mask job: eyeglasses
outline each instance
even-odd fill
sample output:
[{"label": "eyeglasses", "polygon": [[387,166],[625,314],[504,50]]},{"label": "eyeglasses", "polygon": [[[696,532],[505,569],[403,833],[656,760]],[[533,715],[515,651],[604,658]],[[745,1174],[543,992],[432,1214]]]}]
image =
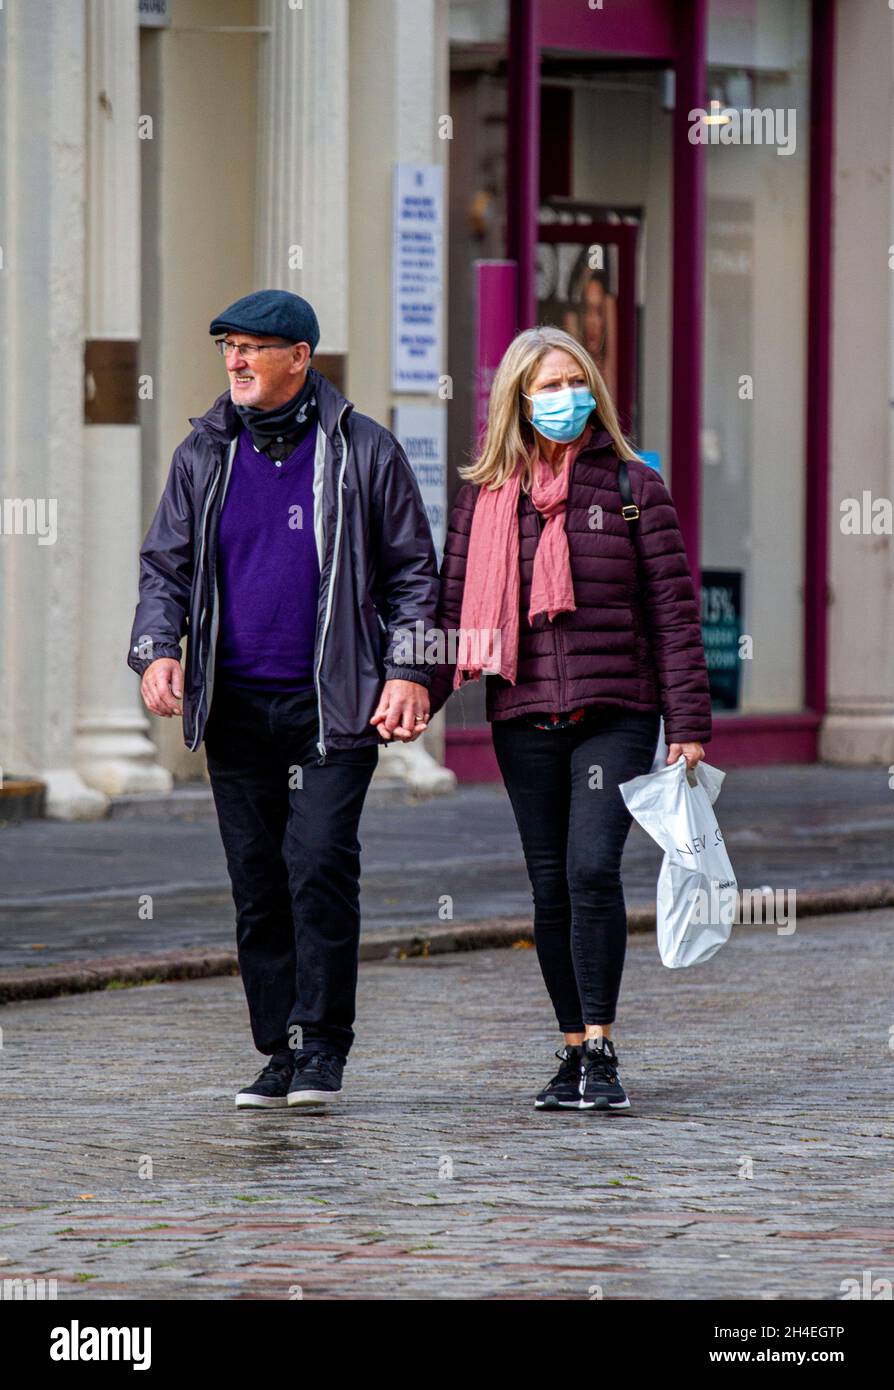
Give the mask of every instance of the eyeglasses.
[{"label": "eyeglasses", "polygon": [[244,343],[236,343],[223,338],[215,340],[215,344],[220,354],[225,357],[229,354],[234,352],[248,360],[254,360],[261,351],[268,350],[282,350],[294,346],[291,342],[272,344],[265,344],[261,345]]}]

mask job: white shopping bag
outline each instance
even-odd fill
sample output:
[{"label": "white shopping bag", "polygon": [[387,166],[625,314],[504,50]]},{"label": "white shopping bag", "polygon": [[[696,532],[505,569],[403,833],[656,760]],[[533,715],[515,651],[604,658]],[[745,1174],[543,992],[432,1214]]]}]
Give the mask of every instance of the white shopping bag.
[{"label": "white shopping bag", "polygon": [[649,770],[652,774],[666,767],[667,745],[664,735],[664,720],[662,715],[660,721],[657,742],[652,764]]},{"label": "white shopping bag", "polygon": [[737,906],[737,883],[713,809],[726,774],[701,760],[691,772],[682,753],[677,762],[618,785],[630,813],[665,852],[657,886],[657,934],[660,957],[667,968],[681,968],[709,960],[728,939]]}]

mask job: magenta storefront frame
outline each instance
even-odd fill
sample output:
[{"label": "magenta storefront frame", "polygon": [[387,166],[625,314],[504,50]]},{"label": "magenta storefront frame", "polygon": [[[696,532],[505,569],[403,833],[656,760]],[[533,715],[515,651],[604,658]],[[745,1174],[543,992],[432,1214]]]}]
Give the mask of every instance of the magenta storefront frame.
[{"label": "magenta storefront frame", "polygon": [[[700,446],[703,321],[704,215],[704,161],[684,137],[688,110],[705,106],[707,0],[610,0],[601,11],[580,0],[510,0],[507,237],[509,253],[518,263],[517,328],[534,322],[539,128],[539,68],[542,49],[666,62],[676,70],[677,118],[673,175],[673,290],[671,440],[671,484],[695,581],[700,571]],[[727,766],[816,761],[819,730],[826,707],[828,634],[829,416],[831,356],[832,188],[834,150],[835,0],[812,0],[810,189],[807,248],[809,290],[807,344],[804,593],[804,710],[769,714],[714,714],[709,760]],[[488,724],[478,728],[448,729],[447,763],[463,782],[499,780]]]},{"label": "magenta storefront frame", "polygon": [[591,7],[586,0],[542,0],[539,22],[541,46],[551,49],[674,61],[678,50],[675,38],[676,6],[664,0],[605,0],[603,8]]},{"label": "magenta storefront frame", "polygon": [[828,641],[828,557],[832,316],[831,312],[835,46],[835,0],[813,0],[811,43],[811,130],[809,205],[809,227],[806,425],[804,596],[805,627],[804,650],[804,696],[807,707],[825,714],[827,699]]},{"label": "magenta storefront frame", "polygon": [[540,116],[540,49],[538,0],[510,0],[508,84],[507,195],[507,253],[517,264],[517,329],[534,325],[536,312],[535,263],[539,194]]},{"label": "magenta storefront frame", "polygon": [[476,371],[475,390],[476,412],[476,437],[480,440],[485,429],[493,375],[515,333],[518,267],[515,261],[480,260],[475,262],[477,319],[476,324]]},{"label": "magenta storefront frame", "polygon": [[699,604],[700,600],[701,531],[700,444],[702,405],[706,146],[689,142],[689,112],[707,108],[707,0],[677,0],[673,7],[677,15],[678,48],[673,133],[671,439],[671,485]]}]

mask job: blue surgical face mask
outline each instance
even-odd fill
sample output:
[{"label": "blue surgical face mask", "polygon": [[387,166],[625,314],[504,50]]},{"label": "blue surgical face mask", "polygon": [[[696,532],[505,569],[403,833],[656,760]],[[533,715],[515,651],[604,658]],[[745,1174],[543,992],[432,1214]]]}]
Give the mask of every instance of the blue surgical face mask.
[{"label": "blue surgical face mask", "polygon": [[597,406],[588,386],[565,387],[557,391],[545,390],[527,397],[532,403],[532,413],[530,422],[537,431],[545,437],[555,442],[569,442],[577,438],[583,431],[592,412]]}]

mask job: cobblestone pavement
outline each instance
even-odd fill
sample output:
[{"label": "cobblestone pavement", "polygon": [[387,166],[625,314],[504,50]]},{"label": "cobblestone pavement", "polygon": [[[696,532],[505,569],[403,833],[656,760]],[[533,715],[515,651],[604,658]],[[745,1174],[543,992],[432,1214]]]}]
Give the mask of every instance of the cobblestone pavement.
[{"label": "cobblestone pavement", "polygon": [[[158,807],[150,820],[136,813],[95,823],[69,824],[37,821],[0,828],[0,969],[38,968],[92,957],[183,949],[233,948],[233,911],[216,822],[206,811],[164,820]],[[418,803],[368,803],[361,826],[363,853],[362,904],[364,927],[413,930],[437,925],[440,895],[451,894],[455,923],[530,915],[531,895],[512,812],[503,786],[462,788],[457,794]],[[885,768],[840,768],[814,765],[730,770],[716,809],[741,887],[771,886],[800,892],[894,877],[894,806]],[[624,851],[624,883],[628,907],[653,905],[661,852],[635,823]],[[153,917],[140,916],[140,896],[153,894]]]},{"label": "cobblestone pavement", "polygon": [[534,1112],[532,1096],[551,1074],[557,1038],[532,950],[488,951],[362,966],[359,1031],[338,1113],[236,1112],[232,1096],[256,1071],[239,980],[223,978],[11,1005],[3,1010],[0,1061],[0,1278],[56,1277],[60,1299],[140,1297],[234,1299],[343,1298],[476,1298],[642,1299],[840,1299],[843,1279],[894,1279],[894,1153],[891,952],[894,913],[809,920],[788,937],[744,926],[710,963],[690,971],[667,972],[648,937],[631,937],[616,1038],[632,1113]]}]

